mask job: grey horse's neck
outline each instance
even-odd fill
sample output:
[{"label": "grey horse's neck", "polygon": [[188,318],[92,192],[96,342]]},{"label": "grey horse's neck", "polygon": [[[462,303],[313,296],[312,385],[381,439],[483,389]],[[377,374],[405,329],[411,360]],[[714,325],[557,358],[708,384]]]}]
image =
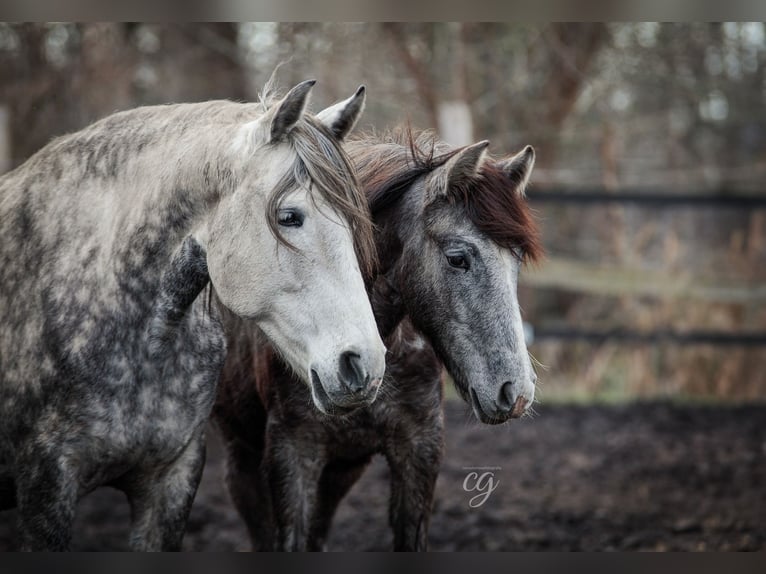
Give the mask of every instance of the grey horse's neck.
[{"label": "grey horse's neck", "polygon": [[[0,179],[0,216],[3,220],[4,250],[21,252],[21,267],[33,269],[36,275],[53,282],[77,276],[90,291],[87,296],[95,303],[112,304],[118,292],[147,293],[147,297],[156,290],[164,264],[179,250],[185,238],[203,224],[218,198],[236,185],[229,149],[237,127],[256,114],[251,107],[225,101],[140,108],[110,116],[79,132],[53,141],[20,167]],[[36,250],[20,249],[31,242]],[[243,108],[250,110],[249,118],[242,115]]]},{"label": "grey horse's neck", "polygon": [[[188,222],[191,212],[205,209],[233,184],[234,175],[227,150],[234,138],[237,127],[258,113],[253,107],[224,101],[202,103],[144,107],[112,115],[79,132],[54,140],[14,173],[10,174],[26,192],[30,200],[41,205],[55,204],[69,188],[76,187],[80,190],[66,199],[70,205],[79,200],[81,204],[79,218],[112,216],[115,232],[126,232],[121,226],[141,226],[143,217],[152,222],[160,216],[169,218],[169,225],[176,227]],[[90,202],[102,203],[96,210]]]}]

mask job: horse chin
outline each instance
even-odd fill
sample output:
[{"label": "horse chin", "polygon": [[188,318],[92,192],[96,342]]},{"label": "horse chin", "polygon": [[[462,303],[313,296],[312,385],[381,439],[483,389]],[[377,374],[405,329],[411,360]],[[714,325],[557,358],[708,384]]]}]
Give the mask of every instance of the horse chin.
[{"label": "horse chin", "polygon": [[483,408],[476,392],[468,382],[460,380],[455,376],[450,374],[453,379],[455,387],[461,397],[471,408],[475,416],[481,423],[491,425],[497,425],[508,421],[511,417],[510,413],[506,414],[487,414]]},{"label": "horse chin", "polygon": [[513,418],[518,418],[518,415],[515,417],[513,415],[515,411],[511,411],[503,413],[494,413],[490,415],[485,412],[477,395],[473,388],[469,388],[469,402],[475,415],[481,423],[489,425],[496,425],[504,423],[512,419]]},{"label": "horse chin", "polygon": [[329,416],[341,416],[349,414],[366,405],[369,401],[361,403],[339,403],[333,400],[329,394],[325,389],[317,372],[312,369],[311,376],[310,385],[313,403],[320,412]]}]

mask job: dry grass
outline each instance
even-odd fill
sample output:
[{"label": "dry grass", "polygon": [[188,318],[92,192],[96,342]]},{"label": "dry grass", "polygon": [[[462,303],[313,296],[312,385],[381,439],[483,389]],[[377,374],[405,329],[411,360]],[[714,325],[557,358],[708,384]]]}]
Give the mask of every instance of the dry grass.
[{"label": "dry grass", "polygon": [[[548,213],[546,247],[552,255],[547,264],[526,274],[522,300],[534,325],[557,323],[585,329],[602,330],[620,328],[644,332],[706,330],[736,334],[766,330],[766,211],[738,215],[681,211],[673,219],[656,212],[628,211],[625,218],[608,218],[602,209],[572,209]],[[541,374],[541,400],[565,398],[615,400],[687,397],[708,400],[751,401],[766,398],[766,349],[759,347],[663,344],[634,344],[539,341],[530,350],[549,369]],[[556,227],[550,224],[558,218],[565,225]],[[580,215],[579,229],[576,214]]]},{"label": "dry grass", "polygon": [[706,345],[686,346],[630,346],[611,344],[596,346],[585,343],[546,342],[534,345],[532,350],[549,369],[541,375],[540,396],[541,401],[564,399],[622,401],[636,398],[645,399],[689,397],[708,400],[721,400],[734,402],[763,400],[766,395],[766,373],[762,349],[725,348]]}]

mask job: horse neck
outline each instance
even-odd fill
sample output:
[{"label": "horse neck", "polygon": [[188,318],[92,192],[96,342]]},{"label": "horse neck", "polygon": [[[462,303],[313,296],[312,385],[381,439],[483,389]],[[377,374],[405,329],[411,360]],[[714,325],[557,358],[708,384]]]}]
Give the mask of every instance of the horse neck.
[{"label": "horse neck", "polygon": [[[161,211],[168,210],[171,224],[178,224],[177,219],[183,216],[189,216],[191,212],[207,211],[226,191],[234,186],[233,172],[229,159],[221,153],[215,141],[206,141],[190,142],[181,141],[174,145],[170,144],[156,153],[162,154],[164,166],[159,170],[148,170],[139,176],[151,192],[147,193],[147,207]],[[148,159],[145,165],[149,168],[154,159]]]},{"label": "horse neck", "polygon": [[378,213],[373,213],[373,221],[376,228],[375,239],[378,258],[378,276],[373,279],[373,288],[371,302],[381,337],[385,340],[390,335],[398,331],[401,323],[407,319],[407,312],[396,294],[402,289],[397,283],[398,273],[393,272],[403,253],[404,242],[408,239],[406,230],[416,224],[419,213],[419,194],[411,186],[397,201]]},{"label": "horse neck", "polygon": [[380,272],[384,274],[394,266],[402,254],[403,245],[407,240],[407,238],[422,217],[422,191],[418,185],[412,184],[396,202],[377,213],[373,213],[373,219],[376,229],[375,241],[378,255]]},{"label": "horse neck", "polygon": [[[163,258],[175,249],[190,234],[201,227],[222,194],[234,185],[231,166],[214,139],[184,137],[175,139],[171,137],[155,146],[148,146],[123,167],[125,171],[116,178],[118,182],[114,187],[114,221],[113,232],[116,250],[135,250],[138,242],[146,253]],[[134,239],[135,243],[124,241],[125,237]]]},{"label": "horse neck", "polygon": [[[401,288],[397,281],[401,274],[393,272],[398,260],[402,256],[404,243],[408,238],[407,230],[412,230],[418,219],[422,217],[422,212],[419,208],[420,194],[409,190],[398,202],[374,219],[378,231],[376,241],[381,269],[380,276],[375,280],[371,298],[371,303],[380,334],[395,360],[401,365],[401,361],[413,356],[415,362],[427,361],[436,368],[441,369],[441,362],[434,353],[429,337],[417,328],[402,301],[399,292]],[[429,378],[422,381],[427,383]]]}]

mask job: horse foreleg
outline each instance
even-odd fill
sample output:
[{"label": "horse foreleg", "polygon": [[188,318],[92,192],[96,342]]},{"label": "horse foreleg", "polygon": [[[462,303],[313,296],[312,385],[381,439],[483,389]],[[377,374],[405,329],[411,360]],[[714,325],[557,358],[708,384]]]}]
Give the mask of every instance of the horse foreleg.
[{"label": "horse foreleg", "polygon": [[311,521],[315,511],[320,476],[325,463],[323,454],[317,451],[318,445],[304,444],[270,425],[267,457],[265,464],[270,492],[273,514],[277,528],[276,539],[276,551],[307,551]]},{"label": "horse foreleg", "polygon": [[72,533],[72,528],[78,496],[78,482],[76,473],[68,461],[61,456],[41,454],[39,450],[33,459],[17,462],[16,487],[16,499],[18,511],[18,522],[21,541],[21,549],[25,551],[65,551],[69,549]]},{"label": "horse foreleg", "polygon": [[249,533],[253,551],[272,551],[274,544],[274,526],[268,489],[261,465],[263,457],[262,448],[256,449],[238,439],[233,439],[227,445],[227,461],[226,482],[228,490],[235,507],[245,523]]},{"label": "horse foreleg", "polygon": [[359,479],[370,461],[370,456],[361,459],[350,461],[332,461],[327,465],[322,473],[319,485],[318,498],[311,526],[308,543],[309,550],[320,551],[324,549],[331,525],[338,506],[351,488]]},{"label": "horse foreleg", "polygon": [[133,524],[131,534],[131,548],[135,551],[179,551],[181,547],[188,517],[202,474],[205,458],[205,447],[204,430],[199,430],[178,458],[168,466],[160,470],[143,470],[130,477],[129,485],[125,490],[130,501],[133,512]]},{"label": "horse foreleg", "polygon": [[8,467],[0,466],[0,511],[7,510],[16,507],[16,483]]},{"label": "horse foreleg", "polygon": [[401,442],[387,452],[387,456],[391,471],[390,523],[394,534],[394,551],[427,551],[428,531],[435,487],[441,465],[442,451],[441,429],[437,433],[431,428],[423,432],[414,443]]}]

